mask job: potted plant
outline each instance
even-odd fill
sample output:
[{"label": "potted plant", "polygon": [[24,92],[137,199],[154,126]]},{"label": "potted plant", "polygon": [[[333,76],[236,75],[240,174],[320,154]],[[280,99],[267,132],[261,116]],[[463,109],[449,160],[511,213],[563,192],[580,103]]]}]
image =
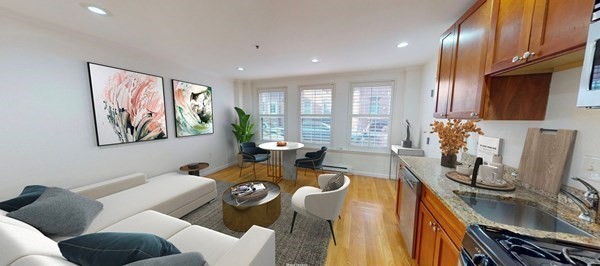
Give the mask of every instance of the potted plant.
[{"label": "potted plant", "polygon": [[460,149],[467,152],[467,139],[472,131],[480,135],[484,134],[482,130],[476,126],[476,120],[469,120],[463,123],[461,119],[449,120],[446,123],[438,121],[434,121],[431,125],[432,129],[431,133],[438,133],[441,152],[442,152],[441,165],[447,167],[456,167],[457,154]]},{"label": "potted plant", "polygon": [[[234,107],[235,110],[238,116],[238,124],[232,123],[233,130],[232,131],[238,143],[238,150],[239,148],[239,144],[245,142],[250,142],[254,135],[253,131],[255,124],[250,122],[250,114],[246,114],[244,110],[238,107]],[[242,157],[240,151],[238,151],[238,161],[241,167],[243,163]]]}]

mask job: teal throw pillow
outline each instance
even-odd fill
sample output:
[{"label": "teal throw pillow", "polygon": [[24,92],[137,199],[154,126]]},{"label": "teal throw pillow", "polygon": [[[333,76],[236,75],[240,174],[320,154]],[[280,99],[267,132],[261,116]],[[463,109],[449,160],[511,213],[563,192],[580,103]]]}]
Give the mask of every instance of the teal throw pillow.
[{"label": "teal throw pillow", "polygon": [[96,266],[119,266],[131,263],[136,261],[165,256],[177,254],[181,253],[173,244],[162,238],[152,234],[104,232],[84,235],[59,242],[58,245],[63,256],[69,261],[79,265]]},{"label": "teal throw pillow", "polygon": [[47,188],[46,186],[38,185],[29,185],[31,186],[26,186],[18,197],[1,202],[0,203],[0,209],[9,212],[16,211],[22,207],[30,204],[37,200]]}]

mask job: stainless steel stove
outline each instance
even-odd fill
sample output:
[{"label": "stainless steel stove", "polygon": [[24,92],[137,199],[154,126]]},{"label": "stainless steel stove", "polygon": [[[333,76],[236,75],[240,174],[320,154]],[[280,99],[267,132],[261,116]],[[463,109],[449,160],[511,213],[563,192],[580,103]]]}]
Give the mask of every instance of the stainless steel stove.
[{"label": "stainless steel stove", "polygon": [[561,266],[562,265],[584,265],[589,266],[596,265],[600,265],[600,247],[594,247],[556,239],[542,238],[537,238],[519,234],[503,229],[494,228],[481,225],[471,225],[467,229],[463,242],[463,246],[461,250],[460,259],[461,265],[465,266],[482,265],[490,266],[501,265],[530,265],[534,266],[541,265]]}]

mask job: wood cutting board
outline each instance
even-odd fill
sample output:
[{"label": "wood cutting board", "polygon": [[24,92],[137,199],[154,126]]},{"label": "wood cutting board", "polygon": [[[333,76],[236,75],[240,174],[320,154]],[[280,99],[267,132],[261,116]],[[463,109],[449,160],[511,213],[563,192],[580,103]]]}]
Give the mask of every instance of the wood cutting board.
[{"label": "wood cutting board", "polygon": [[572,130],[560,129],[556,130],[537,128],[529,128],[521,157],[519,168],[519,178],[522,182],[535,188],[553,195],[558,194],[562,183],[562,179],[566,174],[568,164],[571,158],[576,135],[576,130]]}]

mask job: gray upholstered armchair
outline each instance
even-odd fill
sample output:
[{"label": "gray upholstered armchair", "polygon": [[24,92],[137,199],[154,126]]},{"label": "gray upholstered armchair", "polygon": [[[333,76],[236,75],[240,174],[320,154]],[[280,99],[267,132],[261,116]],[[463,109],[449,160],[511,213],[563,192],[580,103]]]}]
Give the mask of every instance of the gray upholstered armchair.
[{"label": "gray upholstered armchair", "polygon": [[[245,142],[240,144],[240,151],[243,157],[243,162],[252,162],[253,168],[254,178],[256,179],[255,163],[260,162],[267,161],[271,156],[270,151],[261,148],[256,146],[255,142]],[[241,176],[243,167],[240,165],[240,178]]]},{"label": "gray upholstered armchair", "polygon": [[295,165],[297,168],[312,169],[313,169],[314,173],[317,178],[317,174],[316,170],[322,170],[323,166],[323,162],[326,154],[327,148],[328,147],[323,146],[320,150],[313,152],[308,152],[306,153],[304,158],[298,159],[296,160]]}]

